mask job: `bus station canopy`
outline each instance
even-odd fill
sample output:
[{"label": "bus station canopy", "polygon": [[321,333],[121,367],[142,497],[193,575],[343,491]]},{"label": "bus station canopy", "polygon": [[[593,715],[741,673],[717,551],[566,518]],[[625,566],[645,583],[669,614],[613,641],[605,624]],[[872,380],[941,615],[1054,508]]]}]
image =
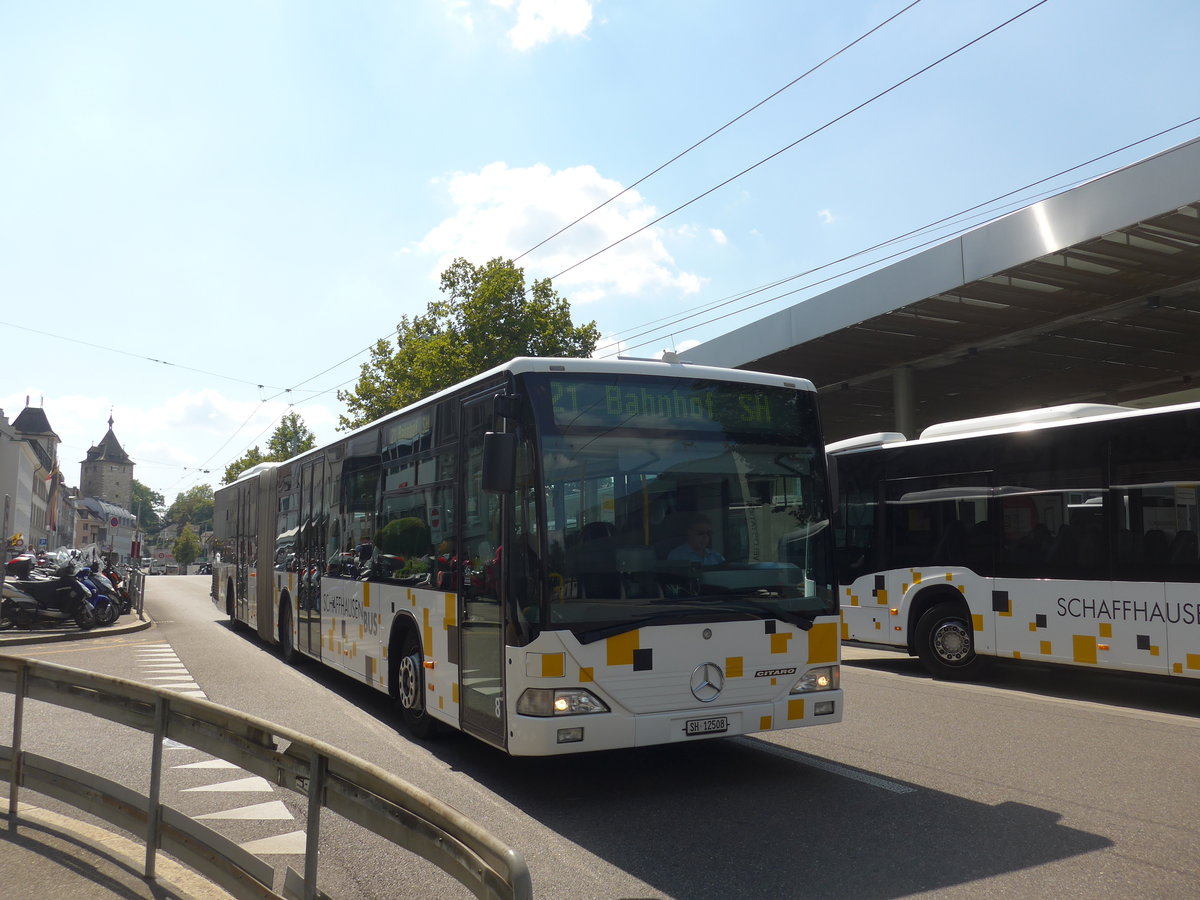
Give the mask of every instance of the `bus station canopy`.
[{"label": "bus station canopy", "polygon": [[684,355],[689,362],[803,376],[817,385],[828,440],[881,431],[914,432],[932,423],[1068,403],[1096,402],[1143,406],[1197,397],[1200,386],[1200,140],[1195,140],[1077,186],[693,348]]}]

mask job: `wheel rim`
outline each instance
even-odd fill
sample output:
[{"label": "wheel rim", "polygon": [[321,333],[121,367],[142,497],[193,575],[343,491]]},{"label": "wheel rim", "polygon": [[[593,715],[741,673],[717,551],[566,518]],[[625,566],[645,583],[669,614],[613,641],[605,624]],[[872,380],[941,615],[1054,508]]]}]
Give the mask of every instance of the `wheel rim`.
[{"label": "wheel rim", "polygon": [[960,665],[968,661],[973,654],[972,633],[963,620],[948,620],[939,624],[931,636],[931,646],[937,658],[949,665]]},{"label": "wheel rim", "polygon": [[400,701],[403,707],[410,710],[419,710],[421,700],[419,691],[420,681],[420,659],[415,652],[402,658],[400,663],[398,692]]}]

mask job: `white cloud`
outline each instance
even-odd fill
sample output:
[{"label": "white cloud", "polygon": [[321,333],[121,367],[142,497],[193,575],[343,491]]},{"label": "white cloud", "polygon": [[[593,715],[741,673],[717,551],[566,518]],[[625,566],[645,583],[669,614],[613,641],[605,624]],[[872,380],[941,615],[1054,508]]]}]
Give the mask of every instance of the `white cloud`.
[{"label": "white cloud", "polygon": [[461,25],[469,31],[473,30],[474,26],[474,20],[468,0],[443,0],[445,7],[450,18]]},{"label": "white cloud", "polygon": [[[474,173],[457,173],[445,179],[448,192],[457,212],[427,233],[418,246],[421,251],[435,255],[434,277],[460,255],[477,265],[499,256],[513,259],[621,191],[621,184],[601,176],[591,165],[553,171],[543,164],[513,169],[497,161]],[[611,293],[636,295],[658,287],[694,294],[703,282],[697,274],[679,271],[663,240],[667,232],[652,226],[555,279],[555,285],[573,300],[597,300]],[[533,277],[553,276],[651,222],[658,213],[632,189],[518,262]]]},{"label": "white cloud", "polygon": [[507,11],[516,6],[516,24],[507,32],[511,42],[516,49],[524,51],[559,37],[579,37],[586,31],[592,20],[592,5],[590,0],[515,0],[492,0],[493,4]]},{"label": "white cloud", "polygon": [[724,245],[728,244],[728,238],[723,230],[715,228],[709,228],[709,234],[715,244]]},{"label": "white cloud", "polygon": [[827,209],[819,210],[817,214],[823,224],[830,224],[834,222],[835,218],[831,210]]}]

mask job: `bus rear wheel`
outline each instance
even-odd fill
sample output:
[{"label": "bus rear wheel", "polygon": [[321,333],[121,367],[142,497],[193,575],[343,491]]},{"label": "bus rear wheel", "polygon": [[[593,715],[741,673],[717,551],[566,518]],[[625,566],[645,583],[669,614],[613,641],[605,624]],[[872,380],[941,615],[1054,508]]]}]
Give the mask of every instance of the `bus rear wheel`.
[{"label": "bus rear wheel", "polygon": [[285,600],[280,605],[278,638],[281,658],[286,664],[293,665],[298,661],[298,656],[292,636],[291,609],[290,603]]},{"label": "bus rear wheel", "polygon": [[429,714],[425,704],[425,687],[423,657],[419,640],[415,632],[409,628],[402,639],[400,657],[395,674],[395,692],[400,704],[402,718],[407,729],[414,737],[426,739],[438,734],[438,723]]},{"label": "bus rear wheel", "polygon": [[976,654],[974,647],[974,635],[968,612],[960,602],[940,602],[929,608],[919,619],[916,628],[916,648],[918,657],[929,672],[939,678],[955,680],[967,680],[978,676],[983,669],[984,659]]}]

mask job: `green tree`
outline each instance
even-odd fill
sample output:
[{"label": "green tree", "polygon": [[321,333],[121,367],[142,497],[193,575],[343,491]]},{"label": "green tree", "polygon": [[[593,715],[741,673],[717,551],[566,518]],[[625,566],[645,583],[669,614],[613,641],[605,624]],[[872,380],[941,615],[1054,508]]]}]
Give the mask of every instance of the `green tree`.
[{"label": "green tree", "polygon": [[370,349],[370,360],[360,366],[360,377],[353,390],[338,392],[338,399],[346,403],[349,411],[339,417],[339,430],[357,427],[517,356],[589,357],[601,335],[594,321],[577,327],[572,323],[569,302],[557,294],[549,279],[534,280],[527,290],[523,271],[510,260],[495,258],[480,268],[459,257],[441,276],[440,289],[446,298],[430,302],[424,315],[400,318],[394,347],[382,338]]},{"label": "green tree", "polygon": [[214,500],[212,487],[208,485],[198,485],[178,495],[166,513],[165,519],[168,524],[191,525],[196,532],[201,533],[212,529]]},{"label": "green tree", "polygon": [[267,452],[264,454],[257,445],[249,450],[240,458],[227,466],[221,484],[232,483],[243,472],[263,461],[283,461],[315,447],[315,435],[309,430],[300,416],[293,411],[285,414],[267,442]]},{"label": "green tree", "polygon": [[173,545],[173,555],[177,563],[184,569],[198,558],[201,552],[201,543],[190,523],[184,525]]},{"label": "green tree", "polygon": [[257,445],[249,450],[238,459],[232,462],[227,466],[221,483],[226,484],[232,483],[245,471],[266,459]]},{"label": "green tree", "polygon": [[134,479],[132,483],[132,512],[137,516],[141,530],[148,535],[156,535],[162,529],[162,515],[165,511],[166,505],[163,495]]}]

